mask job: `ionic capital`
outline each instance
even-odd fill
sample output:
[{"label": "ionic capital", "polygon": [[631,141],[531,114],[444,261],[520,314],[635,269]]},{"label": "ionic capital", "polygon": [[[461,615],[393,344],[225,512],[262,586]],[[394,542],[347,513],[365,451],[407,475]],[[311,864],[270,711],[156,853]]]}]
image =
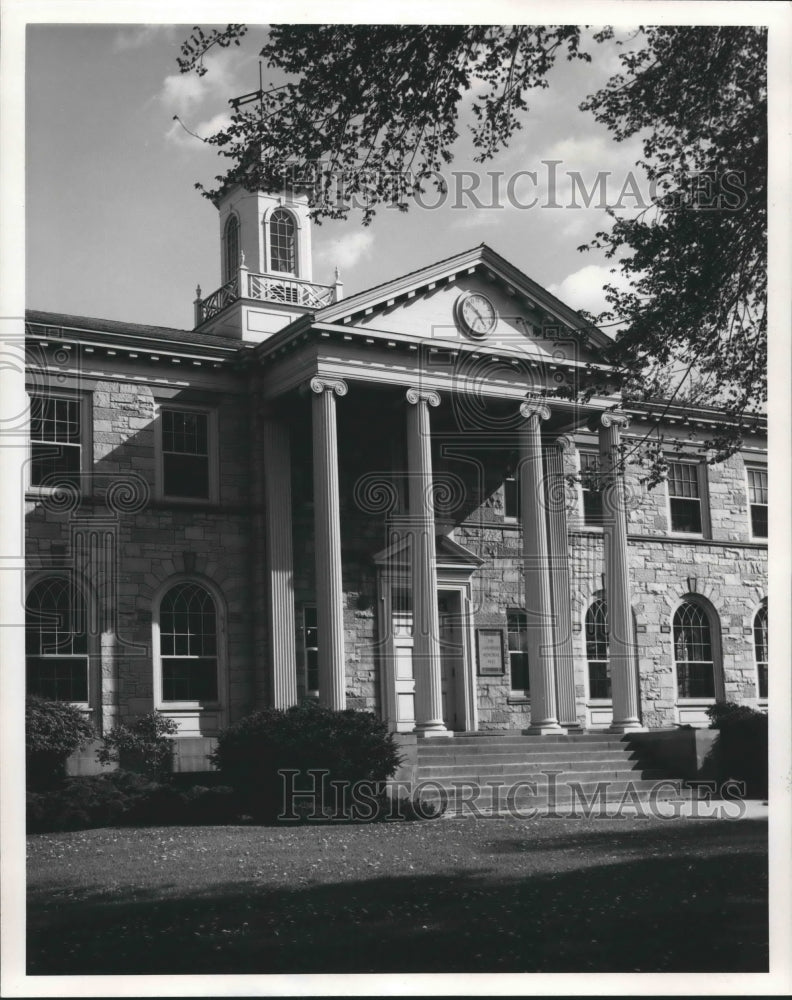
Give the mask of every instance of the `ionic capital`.
[{"label": "ionic capital", "polygon": [[562,454],[569,455],[573,453],[575,449],[575,443],[573,437],[567,433],[556,438],[553,442],[554,445]]},{"label": "ionic capital", "polygon": [[602,427],[607,428],[614,426],[621,430],[625,430],[629,426],[630,420],[629,415],[619,412],[608,411],[599,414],[599,422]]},{"label": "ionic capital", "polygon": [[326,391],[334,392],[338,396],[345,396],[349,390],[346,382],[342,380],[316,376],[309,381],[311,391],[319,395]]},{"label": "ionic capital", "polygon": [[424,402],[431,406],[436,407],[440,406],[440,395],[436,391],[413,388],[409,388],[406,393],[406,398],[409,404],[417,404],[420,402]]},{"label": "ionic capital", "polygon": [[519,404],[520,413],[523,418],[528,419],[536,415],[541,422],[550,418],[551,411],[548,405],[540,398],[529,398]]}]

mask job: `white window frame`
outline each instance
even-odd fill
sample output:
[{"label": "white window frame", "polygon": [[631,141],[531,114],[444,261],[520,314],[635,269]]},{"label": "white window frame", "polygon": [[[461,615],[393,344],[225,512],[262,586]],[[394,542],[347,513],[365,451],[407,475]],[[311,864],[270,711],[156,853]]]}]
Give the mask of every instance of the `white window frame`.
[{"label": "white window frame", "polygon": [[[233,211],[228,214],[223,227],[222,250],[223,258],[222,262],[223,278],[222,284],[225,285],[238,275],[240,263],[241,241],[241,228],[239,216]],[[236,226],[236,260],[232,262],[228,240],[229,230],[233,219]]]},{"label": "white window frame", "polygon": [[[43,582],[55,579],[62,581],[78,590],[83,602],[86,622],[86,654],[66,654],[63,658],[85,659],[87,699],[80,701],[63,701],[63,704],[70,704],[84,712],[90,713],[98,699],[98,689],[101,682],[97,675],[100,658],[95,636],[91,629],[92,613],[91,602],[92,596],[81,582],[75,583],[66,570],[43,570],[33,575],[27,582],[26,593],[26,609],[25,624],[27,629],[27,602],[32,591]],[[25,691],[27,694],[27,663],[28,655],[25,651]]]},{"label": "white window frame", "polygon": [[604,524],[594,524],[588,523],[586,519],[585,502],[585,494],[593,491],[585,488],[583,484],[584,464],[583,456],[594,456],[601,470],[601,463],[599,452],[595,446],[587,447],[583,446],[578,448],[578,475],[579,479],[578,488],[578,496],[580,516],[580,526],[587,531],[604,532]]},{"label": "white window frame", "polygon": [[[265,227],[265,250],[269,273],[298,281],[301,275],[300,246],[299,236],[300,228],[298,217],[290,209],[282,205],[276,205],[267,215],[264,221]],[[289,216],[294,228],[294,271],[282,271],[274,268],[271,237],[272,239],[272,218],[278,210]]]},{"label": "white window frame", "polygon": [[[168,715],[186,712],[195,713],[211,712],[215,714],[222,713],[228,702],[227,633],[227,619],[225,602],[220,591],[211,581],[193,574],[178,574],[168,578],[159,588],[152,602],[152,646],[154,697],[154,709]],[[180,701],[164,701],[162,694],[162,661],[160,627],[161,604],[166,594],[175,587],[184,583],[192,583],[205,589],[213,599],[216,618],[217,701],[184,700]]]},{"label": "white window frame", "polygon": [[[587,704],[597,706],[612,706],[612,679],[610,671],[610,638],[607,614],[607,602],[603,594],[593,596],[583,611],[583,640],[586,668],[586,682]],[[588,634],[586,629],[589,612],[596,602],[602,602],[605,608],[606,648],[607,654],[604,660],[590,659],[588,655]],[[607,675],[611,681],[611,696],[604,698],[593,696],[591,690],[590,663],[602,663],[605,662]]]},{"label": "white window frame", "polygon": [[[159,399],[156,405],[155,434],[155,456],[156,460],[155,479],[155,494],[157,499],[175,504],[194,505],[215,504],[219,502],[219,458],[218,435],[218,416],[216,408],[201,404],[192,404]],[[199,413],[207,416],[208,484],[208,497],[190,497],[168,494],[164,490],[164,479],[163,423],[162,418],[164,411]]]},{"label": "white window frame", "polygon": [[528,686],[523,688],[515,687],[513,683],[512,660],[512,654],[518,654],[528,656],[527,651],[522,652],[518,650],[512,651],[509,646],[509,636],[512,631],[509,627],[509,616],[513,614],[522,615],[522,627],[518,630],[525,633],[525,637],[527,640],[528,618],[526,608],[510,607],[506,609],[506,642],[508,659],[509,681],[509,688],[510,694],[530,699],[530,661],[527,665]]},{"label": "white window frame", "polygon": [[[698,488],[698,498],[700,514],[701,532],[689,532],[673,528],[672,511],[672,499],[670,483],[667,478],[665,491],[668,534],[674,537],[682,539],[689,538],[697,538],[702,539],[711,537],[711,530],[709,496],[707,485],[706,464],[693,458],[675,456],[666,458],[669,464],[684,465],[692,467],[696,470],[696,480]],[[678,498],[682,499],[694,499],[692,498]]]},{"label": "white window frame", "polygon": [[[503,500],[503,520],[505,524],[516,525],[520,523],[520,484],[519,477],[514,475],[506,475],[504,479],[502,490]],[[506,482],[515,482],[515,492],[517,500],[517,515],[511,515],[507,513],[506,494]]]},{"label": "white window frame", "polygon": [[[671,653],[673,665],[674,687],[675,698],[677,706],[709,705],[723,699],[723,662],[721,640],[721,626],[718,612],[708,604],[697,599],[696,595],[687,594],[675,605],[669,619],[671,627]],[[677,657],[674,628],[674,622],[679,609],[686,604],[694,605],[702,612],[708,624],[712,657],[712,661],[693,661],[689,660],[679,661]],[[679,672],[678,667],[680,662],[688,663],[695,662],[711,662],[713,675],[713,696],[681,696],[679,692]]]},{"label": "white window frame", "polygon": [[[30,408],[34,397],[62,399],[77,403],[80,423],[80,444],[72,447],[79,447],[79,466],[80,494],[89,496],[92,491],[93,443],[92,424],[92,396],[91,392],[65,388],[52,389],[46,386],[43,390],[30,386],[26,390]],[[32,484],[33,450],[32,428],[28,436],[27,459],[24,475],[24,487],[26,493],[36,496],[51,496],[58,488]]]},{"label": "white window frame", "polygon": [[[769,618],[768,601],[764,600],[755,610],[751,620],[751,641],[753,649],[754,661],[756,672],[756,687],[757,699],[763,706],[767,703],[769,691]],[[758,656],[758,650],[756,642],[756,619],[763,609],[767,618],[767,640],[764,651],[767,658],[761,661]],[[765,670],[767,691],[763,694],[761,693],[759,681],[760,673],[760,664],[764,664]]]},{"label": "white window frame", "polygon": [[[751,497],[751,480],[750,473],[755,472],[762,473],[768,477],[768,485],[769,483],[769,474],[767,465],[749,464],[745,466],[746,491],[748,510],[749,534],[751,539],[767,543],[769,534],[769,518],[768,521],[768,535],[755,535],[752,514],[751,506],[763,506],[756,504],[752,504]],[[768,510],[769,516],[769,503],[764,505]]]},{"label": "white window frame", "polygon": [[[311,609],[316,617],[318,614],[317,604],[313,602],[307,602],[302,605],[301,618],[302,640],[302,652],[305,689],[307,696],[312,697],[319,697],[318,680],[318,657],[319,643],[321,639],[318,628],[318,616],[316,620],[317,646],[309,646],[307,640],[308,625],[306,612]],[[317,651],[317,688],[311,688],[308,683],[309,675],[308,652],[314,649]]]}]

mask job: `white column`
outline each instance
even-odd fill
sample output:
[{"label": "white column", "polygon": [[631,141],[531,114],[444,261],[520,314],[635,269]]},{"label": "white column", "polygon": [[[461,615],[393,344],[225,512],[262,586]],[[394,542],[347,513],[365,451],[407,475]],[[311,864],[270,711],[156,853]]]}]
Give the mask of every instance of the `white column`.
[{"label": "white column", "polygon": [[432,468],[429,406],[438,407],[441,397],[435,392],[412,388],[407,391],[407,449],[413,614],[413,659],[416,700],[416,731],[425,736],[450,735],[443,720],[435,541],[435,531],[432,489]]},{"label": "white column", "polygon": [[633,656],[632,623],[627,540],[627,526],[620,447],[620,428],[628,426],[629,420],[624,414],[602,413],[599,420],[599,440],[605,557],[605,585],[608,619],[609,645],[613,714],[611,732],[620,733],[645,729],[640,722],[638,685]]},{"label": "white column", "polygon": [[316,588],[318,639],[319,700],[322,705],[336,710],[345,709],[345,662],[338,461],[335,396],[345,396],[348,390],[345,381],[315,377],[309,384],[314,395],[312,407]]},{"label": "white column", "polygon": [[260,460],[263,466],[263,482],[265,530],[266,590],[267,594],[268,652],[271,674],[271,703],[274,708],[285,709],[297,703],[295,623],[293,579],[290,443],[288,427],[273,415],[266,415],[262,421]]},{"label": "white column", "polygon": [[529,732],[537,734],[564,733],[558,722],[556,702],[554,644],[547,534],[544,503],[544,484],[540,422],[550,417],[549,407],[540,401],[529,400],[521,404],[520,411],[524,421],[520,428],[520,512],[522,521],[524,578],[531,706],[531,724]]},{"label": "white column", "polygon": [[547,503],[548,545],[549,556],[556,672],[556,689],[558,720],[563,725],[577,725],[571,617],[569,557],[566,510],[566,484],[564,474],[564,454],[574,447],[572,440],[569,436],[560,436],[545,449],[545,465],[547,473],[545,495]]}]

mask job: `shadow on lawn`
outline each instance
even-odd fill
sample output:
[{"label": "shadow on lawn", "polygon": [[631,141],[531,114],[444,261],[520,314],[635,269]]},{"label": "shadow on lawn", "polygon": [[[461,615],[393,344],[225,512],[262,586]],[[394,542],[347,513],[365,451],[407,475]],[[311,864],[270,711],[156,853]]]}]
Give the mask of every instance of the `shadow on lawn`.
[{"label": "shadow on lawn", "polygon": [[[654,825],[648,828],[639,827],[640,819],[634,821],[636,825],[625,826],[624,831],[604,830],[598,833],[594,819],[594,830],[589,827],[578,835],[561,834],[539,840],[502,839],[493,841],[489,846],[491,853],[500,854],[533,852],[537,851],[550,852],[584,850],[591,852],[600,852],[605,849],[615,851],[624,849],[644,855],[670,849],[691,848],[702,849],[702,832],[706,829],[706,850],[710,853],[720,850],[731,853],[735,840],[735,828],[732,822],[708,819],[698,820],[668,820],[666,825]],[[767,850],[767,828],[764,820],[740,820],[740,830],[747,835],[739,839],[746,845],[750,842]],[[574,826],[574,822],[565,827]]]},{"label": "shadow on lawn", "polygon": [[[695,834],[677,826],[656,840],[668,848],[667,858],[628,858],[589,867],[504,878],[485,871],[379,878],[295,888],[271,888],[235,882],[176,898],[142,899],[133,894],[84,896],[47,913],[33,898],[29,909],[28,974],[166,974],[432,972],[652,972],[768,971],[766,825],[744,820],[730,831],[729,855],[706,856],[702,842],[694,849]],[[645,831],[602,836],[614,850],[630,845],[647,847]],[[598,850],[587,837],[545,841],[560,850]]]}]

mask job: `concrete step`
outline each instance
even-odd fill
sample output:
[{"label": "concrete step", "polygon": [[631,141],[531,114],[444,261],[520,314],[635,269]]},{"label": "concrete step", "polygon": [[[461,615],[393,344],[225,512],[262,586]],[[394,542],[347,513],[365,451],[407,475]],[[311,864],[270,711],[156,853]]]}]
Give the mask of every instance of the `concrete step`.
[{"label": "concrete step", "polygon": [[587,760],[610,759],[616,757],[623,759],[638,759],[640,755],[634,751],[619,745],[604,744],[597,744],[596,749],[583,747],[538,750],[540,749],[518,747],[489,745],[478,747],[418,749],[418,760],[420,764],[448,761],[498,761],[525,760],[538,761]]},{"label": "concrete step", "polygon": [[602,741],[628,742],[628,738],[620,735],[606,732],[595,732],[568,734],[553,734],[541,736],[529,734],[521,731],[509,730],[489,730],[487,731],[465,732],[456,733],[451,737],[430,737],[419,740],[419,746],[433,744],[439,745],[454,742],[486,742],[491,740],[524,741],[541,745],[554,742],[571,743],[588,743]]},{"label": "concrete step", "polygon": [[[536,770],[518,769],[502,771],[493,769],[482,769],[474,771],[451,771],[447,769],[419,769],[416,781],[434,781],[451,786],[453,783],[482,784],[489,782],[502,782],[506,784],[512,784],[524,781],[545,784],[550,780],[544,770]],[[555,782],[559,785],[570,782],[597,782],[642,780],[661,781],[670,777],[667,773],[652,769],[628,769],[615,765],[608,769],[590,769],[555,771]]]},{"label": "concrete step", "polygon": [[504,812],[536,809],[545,810],[551,807],[596,805],[601,802],[610,805],[627,804],[634,798],[642,802],[649,802],[654,798],[665,803],[690,801],[698,796],[695,790],[687,788],[679,781],[657,788],[656,780],[613,780],[600,792],[596,781],[581,781],[575,791],[562,783],[555,787],[551,796],[546,786],[538,784],[535,789],[509,782],[499,789],[485,786],[478,788],[465,787],[461,788],[447,787],[438,782],[439,788],[428,784],[422,787],[419,782],[416,790],[421,803],[436,805],[445,804],[447,813],[474,813],[476,809]]},{"label": "concrete step", "polygon": [[657,768],[643,767],[639,761],[631,762],[618,758],[595,762],[584,760],[564,762],[534,763],[522,761],[493,763],[480,761],[453,764],[445,763],[419,764],[417,771],[419,777],[440,777],[457,778],[464,780],[487,776],[538,775],[548,772],[556,772],[559,776],[559,780],[566,780],[569,775],[581,774],[611,776],[616,772],[627,774],[637,774],[647,771],[650,777],[665,777],[666,773]]}]

